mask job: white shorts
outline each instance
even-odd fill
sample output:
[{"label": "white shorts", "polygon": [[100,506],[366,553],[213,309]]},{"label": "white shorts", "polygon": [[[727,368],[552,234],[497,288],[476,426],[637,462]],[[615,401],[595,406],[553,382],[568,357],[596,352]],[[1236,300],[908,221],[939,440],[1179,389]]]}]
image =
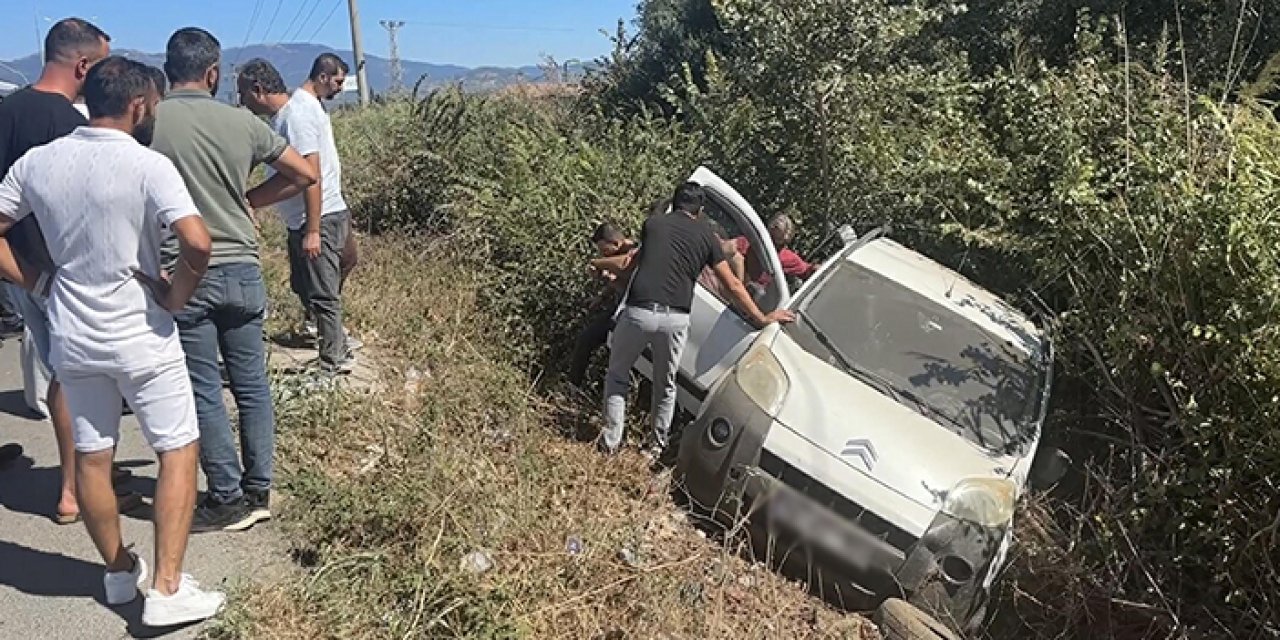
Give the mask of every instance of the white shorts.
[{"label": "white shorts", "polygon": [[73,431],[76,450],[83,453],[93,453],[113,448],[118,442],[122,410],[121,397],[131,407],[150,446],[157,452],[173,451],[199,440],[199,430],[193,393],[185,362],[180,359],[150,369],[133,372],[101,370],[63,370],[58,375],[73,421]]}]

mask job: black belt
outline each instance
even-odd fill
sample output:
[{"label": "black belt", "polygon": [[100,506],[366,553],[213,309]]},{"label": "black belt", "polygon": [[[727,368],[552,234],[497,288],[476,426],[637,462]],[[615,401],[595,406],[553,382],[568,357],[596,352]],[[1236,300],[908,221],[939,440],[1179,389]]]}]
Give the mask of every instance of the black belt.
[{"label": "black belt", "polygon": [[638,303],[628,303],[627,306],[659,313],[666,313],[671,312],[687,314],[691,311],[687,308],[674,307],[654,302],[640,302]]}]

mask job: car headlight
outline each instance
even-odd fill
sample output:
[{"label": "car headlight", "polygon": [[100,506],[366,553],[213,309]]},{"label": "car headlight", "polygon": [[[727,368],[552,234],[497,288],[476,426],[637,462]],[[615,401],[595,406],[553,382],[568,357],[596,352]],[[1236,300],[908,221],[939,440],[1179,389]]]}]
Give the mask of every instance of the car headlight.
[{"label": "car headlight", "polygon": [[780,409],[790,386],[789,380],[782,366],[768,347],[761,343],[751,349],[738,364],[736,370],[736,382],[748,398],[772,417]]},{"label": "car headlight", "polygon": [[1004,525],[1012,519],[1016,503],[1016,489],[1013,483],[1007,480],[991,478],[970,478],[962,481],[948,492],[942,511],[949,516],[984,526],[992,527]]}]

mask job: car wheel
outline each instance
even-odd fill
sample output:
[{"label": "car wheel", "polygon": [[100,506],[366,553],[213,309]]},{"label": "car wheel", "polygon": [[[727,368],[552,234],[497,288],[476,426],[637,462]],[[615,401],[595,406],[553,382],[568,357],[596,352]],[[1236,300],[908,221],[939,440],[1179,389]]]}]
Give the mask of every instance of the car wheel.
[{"label": "car wheel", "polygon": [[877,625],[886,640],[959,640],[961,639],[940,622],[909,603],[899,599],[891,598],[882,603],[873,615],[873,620]]}]

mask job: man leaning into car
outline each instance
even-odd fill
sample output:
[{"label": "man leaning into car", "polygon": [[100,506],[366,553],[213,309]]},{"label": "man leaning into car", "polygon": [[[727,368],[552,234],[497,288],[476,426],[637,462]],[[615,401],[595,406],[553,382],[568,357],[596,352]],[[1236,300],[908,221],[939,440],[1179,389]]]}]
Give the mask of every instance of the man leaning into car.
[{"label": "man leaning into car", "polygon": [[676,398],[676,374],[690,326],[689,315],[696,281],[705,266],[713,270],[731,299],[753,325],[760,327],[776,322],[791,322],[794,317],[790,311],[780,310],[764,315],[751,298],[742,282],[735,276],[710,226],[700,218],[705,198],[704,189],[696,183],[686,182],[677,189],[669,212],[653,215],[644,222],[638,254],[598,260],[592,264],[598,268],[618,271],[626,268],[633,259],[637,261],[636,270],[617,320],[605,384],[605,428],[602,447],[606,453],[617,452],[623,440],[626,396],[630,389],[632,367],[646,348],[651,350],[653,363],[652,422],[652,441],[646,449],[646,455],[656,461],[668,444],[668,431],[674,414]]}]

